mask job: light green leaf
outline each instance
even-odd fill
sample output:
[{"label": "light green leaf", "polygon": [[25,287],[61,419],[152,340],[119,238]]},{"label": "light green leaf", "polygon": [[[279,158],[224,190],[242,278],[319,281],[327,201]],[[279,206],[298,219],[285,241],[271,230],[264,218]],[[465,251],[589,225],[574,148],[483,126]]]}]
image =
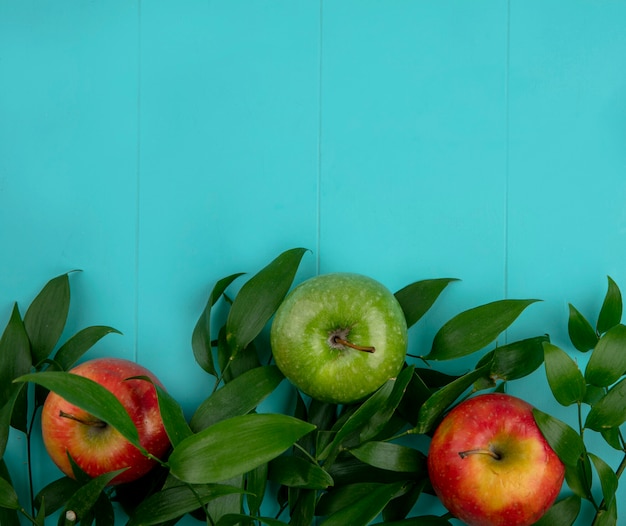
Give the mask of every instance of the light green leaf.
[{"label": "light green leaf", "polygon": [[579,514],[581,506],[581,500],[579,496],[572,495],[557,502],[543,515],[541,519],[534,524],[534,526],[572,526]]},{"label": "light green leaf", "polygon": [[449,321],[439,330],[435,336],[430,353],[423,358],[429,360],[448,360],[468,355],[481,349],[493,341],[516,320],[521,313],[530,305],[539,300],[532,299],[528,300],[500,300],[467,310],[457,315]]},{"label": "light green leaf", "polygon": [[569,304],[568,333],[571,341],[575,348],[581,352],[586,352],[595,347],[598,340],[598,338],[593,328],[587,319],[571,304]]},{"label": "light green leaf", "polygon": [[117,429],[127,440],[144,452],[146,451],[140,444],[137,430],[132,420],[125,409],[116,397],[108,390],[93,380],[72,373],[55,371],[47,371],[23,375],[14,381],[33,382],[46,388],[56,393],[69,402],[88,412],[96,418],[105,422]]},{"label": "light green leaf", "polygon": [[424,280],[413,283],[396,292],[395,296],[401,306],[405,316],[408,328],[412,326],[420,320],[423,316],[432,306],[449,283],[458,280],[454,278],[441,278]]},{"label": "light green leaf", "polygon": [[172,475],[183,481],[195,484],[219,482],[240,474],[245,473],[281,454],[303,436],[315,429],[313,425],[283,414],[257,414],[253,413],[224,420],[205,429],[181,442],[172,452],[169,459],[170,471]]},{"label": "light green leaf", "polygon": [[149,526],[158,525],[165,521],[176,519],[203,506],[212,500],[227,495],[245,492],[240,488],[219,484],[209,484],[207,485],[198,485],[191,487],[184,485],[170,487],[149,496],[140,503],[132,514],[127,526]]},{"label": "light green leaf", "polygon": [[68,274],[63,274],[49,281],[31,303],[24,317],[24,325],[30,341],[33,364],[36,365],[48,357],[54,348],[62,333],[66,323],[70,302],[70,291]]},{"label": "light green leaf", "polygon": [[389,502],[395,497],[402,492],[404,484],[402,481],[397,483],[383,484],[376,488],[365,498],[355,502],[345,507],[334,513],[321,522],[321,526],[332,526],[363,525],[368,524],[377,517]]},{"label": "light green leaf", "polygon": [[363,462],[372,466],[382,469],[398,472],[414,473],[421,472],[425,469],[425,456],[419,451],[414,448],[388,442],[371,441],[350,450],[351,454]]},{"label": "light green leaf", "polygon": [[105,326],[92,326],[81,330],[64,343],[59,349],[55,355],[54,360],[63,370],[69,370],[76,362],[80,358],[96,343],[105,336],[112,333],[121,334],[121,332],[111,327]]},{"label": "light green leaf", "polygon": [[210,294],[205,307],[197,322],[192,335],[192,348],[196,362],[207,372],[213,376],[217,376],[212,353],[211,330],[211,312],[212,308],[230,284],[244,273],[236,273],[221,279],[215,285]]},{"label": "light green leaf", "polygon": [[307,249],[301,248],[296,248],[284,252],[245,283],[233,301],[226,323],[226,338],[234,356],[245,347],[260,333],[285,297],[291,286],[302,258]]},{"label": "light green leaf", "polygon": [[0,407],[4,406],[8,400],[13,397],[16,386],[12,384],[12,380],[18,376],[28,373],[31,367],[30,344],[19,311],[17,304],[14,305],[10,319],[0,339]]},{"label": "light green leaf", "polygon": [[619,287],[611,277],[607,275],[608,281],[608,288],[600,312],[596,326],[596,329],[599,334],[602,334],[621,322],[622,312],[622,296]]},{"label": "light green leaf", "polygon": [[546,440],[564,464],[571,466],[576,466],[580,457],[585,452],[585,447],[581,437],[576,431],[567,424],[548,414],[534,408],[533,413],[536,422]]},{"label": "light green leaf", "polygon": [[211,395],[198,407],[191,420],[190,424],[192,429],[197,432],[213,424],[231,417],[246,414],[253,410],[266,398],[271,394],[282,381],[284,377],[278,368],[274,365],[256,367],[235,378]]},{"label": "light green leaf", "polygon": [[417,433],[424,434],[430,431],[443,413],[449,407],[476,381],[481,378],[488,377],[491,369],[491,364],[487,363],[482,366],[456,379],[433,393],[420,408],[417,425],[415,429]]},{"label": "light green leaf", "polygon": [[607,428],[617,427],[623,424],[626,420],[626,378],[624,378],[610,389],[604,397],[592,406],[585,420],[585,427],[597,431],[601,431]]},{"label": "light green leaf", "polygon": [[544,343],[543,345],[545,360],[545,366],[547,379],[552,392],[557,402],[564,406],[568,406],[574,403],[582,403],[585,395],[586,385],[584,378],[576,363],[571,359],[567,353],[555,345],[550,343]]},{"label": "light green leaf", "polygon": [[618,478],[616,474],[608,464],[603,459],[592,453],[587,453],[593,463],[601,483],[602,492],[606,507],[609,508],[613,500],[614,500],[618,485]]},{"label": "light green leaf", "polygon": [[18,496],[15,490],[12,485],[3,478],[0,478],[0,507],[5,508],[17,510],[21,508],[19,501]]},{"label": "light green leaf", "polygon": [[585,378],[590,384],[602,387],[607,387],[617,381],[626,371],[626,326],[618,324],[609,329],[598,341],[589,359],[585,372]]},{"label": "light green leaf", "polygon": [[310,461],[300,457],[292,456],[280,456],[269,462],[269,469],[268,478],[277,483],[289,487],[311,489],[325,489],[334,484],[333,479],[324,469]]}]

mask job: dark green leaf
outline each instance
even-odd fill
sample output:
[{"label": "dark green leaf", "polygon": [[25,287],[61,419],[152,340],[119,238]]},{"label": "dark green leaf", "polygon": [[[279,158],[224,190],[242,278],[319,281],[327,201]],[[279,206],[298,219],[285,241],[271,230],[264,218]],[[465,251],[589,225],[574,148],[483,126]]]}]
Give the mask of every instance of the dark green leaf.
[{"label": "dark green leaf", "polygon": [[582,499],[593,500],[591,490],[593,483],[593,477],[591,465],[588,455],[583,454],[575,465],[566,465],[565,478],[567,484],[574,494]]},{"label": "dark green leaf", "polygon": [[0,507],[5,508],[17,510],[21,508],[19,501],[18,496],[15,490],[12,485],[3,478],[0,478]]},{"label": "dark green leaf", "polygon": [[595,347],[598,340],[598,338],[593,328],[587,319],[571,304],[569,304],[568,333],[571,341],[575,348],[581,352],[586,352]]},{"label": "dark green leaf", "polygon": [[435,302],[442,292],[450,282],[459,280],[452,278],[441,278],[439,279],[431,279],[419,281],[411,284],[396,292],[395,296],[401,306],[405,316],[408,328],[419,321]]},{"label": "dark green leaf", "polygon": [[118,399],[108,390],[93,380],[67,372],[52,371],[33,373],[21,376],[15,381],[33,382],[55,392],[69,402],[86,411],[95,417],[113,426],[130,442],[141,450],[145,451],[140,444],[137,430],[132,420]]},{"label": "dark green leaf", "polygon": [[[64,509],[64,513],[71,511],[75,513],[78,520],[84,517],[92,508],[100,497],[101,493],[113,478],[124,471],[123,469],[101,475],[91,480],[85,485],[78,489],[70,498],[67,502]],[[64,518],[63,514],[60,518],[60,524],[74,524],[68,521],[62,522]]]},{"label": "dark green leaf", "polygon": [[623,451],[623,448],[620,437],[620,432],[619,428],[616,427],[612,428],[603,429],[601,432],[602,437],[604,438],[608,445],[615,449],[619,451]]},{"label": "dark green leaf", "polygon": [[585,379],[593,385],[601,387],[607,387],[617,381],[626,371],[626,326],[619,324],[609,329],[598,341],[591,355],[585,371]]},{"label": "dark green leaf", "polygon": [[258,466],[246,474],[246,488],[248,492],[246,495],[246,500],[250,514],[255,516],[260,514],[261,506],[264,501],[267,486],[269,466],[265,463]]},{"label": "dark green leaf", "polygon": [[488,376],[492,365],[488,363],[481,367],[462,376],[445,386],[434,392],[422,406],[419,412],[418,421],[415,431],[420,434],[425,434],[429,432],[446,409],[452,405],[476,380]]},{"label": "dark green leaf", "polygon": [[572,495],[561,500],[555,503],[534,526],[572,526],[579,514],[581,506],[581,500],[579,496]]},{"label": "dark green leaf", "polygon": [[402,491],[404,484],[403,482],[388,484],[382,484],[378,487],[372,490],[366,498],[357,501],[345,507],[334,513],[321,522],[321,526],[333,526],[362,525],[369,524],[372,520],[378,516],[387,504]]},{"label": "dark green leaf", "polygon": [[235,355],[246,347],[262,330],[283,300],[290,288],[301,260],[307,249],[301,248],[296,248],[284,252],[245,283],[233,301],[226,323],[227,340]]},{"label": "dark green leaf", "polygon": [[602,459],[596,455],[591,453],[587,453],[593,463],[599,477],[601,485],[603,497],[607,508],[611,505],[618,487],[618,477],[609,465]]},{"label": "dark green leaf", "polygon": [[599,510],[598,515],[597,526],[617,526],[617,500],[613,499],[608,507],[604,509]]},{"label": "dark green leaf", "polygon": [[418,412],[424,402],[429,398],[433,391],[426,385],[419,374],[415,371],[411,378],[401,402],[398,407],[398,411],[406,421],[413,426],[417,425]]},{"label": "dark green leaf", "polygon": [[118,330],[107,326],[92,326],[81,330],[63,344],[59,349],[55,355],[54,360],[63,370],[69,370],[76,362],[80,358],[96,343],[105,336],[112,333],[121,334]]},{"label": "dark green leaf", "polygon": [[64,274],[49,281],[35,298],[29,307],[24,317],[24,325],[30,341],[31,346],[32,360],[35,365],[47,358],[53,350],[61,335],[65,326],[69,309],[70,299],[70,291],[68,274]]},{"label": "dark green leaf", "polygon": [[35,499],[35,505],[37,509],[41,509],[43,501],[45,501],[45,508],[48,515],[62,508],[70,498],[81,486],[80,482],[68,477],[63,477],[46,485],[37,495]]},{"label": "dark green leaf", "polygon": [[[234,526],[244,524],[250,520],[250,516],[243,514],[226,514],[220,518],[216,525],[217,526]],[[268,526],[286,526],[286,523],[279,520],[267,517],[255,516],[254,520],[259,522]]]},{"label": "dark green leaf", "polygon": [[212,308],[230,284],[243,273],[236,273],[221,279],[215,285],[210,294],[205,307],[197,322],[192,335],[192,349],[197,363],[207,372],[212,375],[217,376],[212,354],[211,331],[211,312]]},{"label": "dark green leaf", "polygon": [[136,376],[128,379],[138,379],[146,381],[152,384],[156,390],[159,408],[165,429],[172,446],[176,446],[183,440],[193,434],[185,418],[182,408],[174,398],[148,376]]},{"label": "dark green leaf", "polygon": [[282,381],[284,377],[278,368],[274,365],[253,368],[242,374],[209,396],[197,409],[191,420],[191,428],[196,432],[227,418],[247,414],[258,406],[265,398],[271,394]]},{"label": "dark green leaf", "polygon": [[550,388],[555,398],[561,405],[568,406],[576,402],[581,403],[584,398],[586,386],[583,376],[576,363],[571,359],[567,353],[555,345],[550,343],[543,343],[544,350],[546,374]]},{"label": "dark green leaf", "polygon": [[217,482],[245,473],[281,454],[303,436],[314,429],[313,425],[283,414],[257,414],[253,413],[224,420],[205,429],[181,442],[172,452],[169,459],[170,471],[172,475],[186,482],[199,484]]},{"label": "dark green leaf", "polygon": [[585,452],[585,447],[581,437],[576,431],[567,424],[548,414],[534,408],[533,413],[536,422],[542,433],[551,447],[565,465],[576,466],[580,457]]},{"label": "dark green leaf", "polygon": [[[17,411],[17,403],[22,397],[22,393],[26,393],[27,389],[22,385],[15,388],[10,399],[0,408],[0,458],[3,458],[9,438],[10,427]],[[17,428],[24,432],[26,431],[22,428]],[[24,409],[20,408],[20,412]]]},{"label": "dark green leaf", "polygon": [[[0,506],[0,526],[20,526],[20,521],[16,509],[6,508]],[[11,477],[4,460],[0,454],[0,480],[2,480],[12,487],[12,482]],[[0,488],[0,493],[4,494],[0,498],[1,499],[11,499],[10,490],[5,494]]]},{"label": "dark green leaf", "polygon": [[315,508],[317,496],[317,490],[293,488],[287,488],[288,500],[290,512],[290,526],[309,526],[315,523]]},{"label": "dark green leaf", "polygon": [[242,489],[232,486],[217,484],[190,486],[185,485],[170,487],[148,497],[139,504],[129,521],[127,526],[147,526],[158,525],[165,521],[178,518],[201,507],[212,500],[226,495],[242,493]]},{"label": "dark green leaf", "polygon": [[333,485],[333,479],[324,469],[308,460],[299,457],[291,456],[280,456],[269,462],[269,479],[279,484],[290,487],[312,489],[325,489]]},{"label": "dark green leaf", "polygon": [[115,526],[115,514],[113,506],[109,498],[105,493],[101,493],[93,507],[91,512],[95,518],[95,526]]},{"label": "dark green leaf", "polygon": [[350,450],[350,453],[363,462],[378,468],[399,472],[416,473],[425,470],[425,456],[419,451],[414,448],[388,442],[382,442],[372,441],[361,445],[357,448]]},{"label": "dark green leaf", "polygon": [[4,406],[10,398],[12,398],[16,387],[12,382],[13,379],[30,371],[31,366],[30,347],[28,338],[17,305],[15,304],[9,321],[0,339],[0,407]]},{"label": "dark green leaf", "polygon": [[619,288],[612,278],[608,275],[608,288],[600,312],[596,326],[598,333],[602,334],[621,322],[622,312],[622,296]]},{"label": "dark green leaf", "polygon": [[519,315],[530,305],[538,300],[531,299],[529,300],[501,300],[470,309],[459,314],[446,323],[436,334],[430,352],[424,359],[437,360],[447,360],[468,355],[481,349],[493,341],[516,320]]},{"label": "dark green leaf", "polygon": [[617,427],[623,424],[626,420],[626,377],[613,386],[602,399],[595,403],[591,408],[585,420],[585,427],[597,431],[601,431],[607,428]]},{"label": "dark green leaf", "polygon": [[541,336],[513,342],[509,344],[496,347],[493,353],[493,359],[490,376],[495,380],[501,380],[510,381],[524,377],[535,371],[543,362],[543,349],[542,344],[550,339],[546,336]]}]

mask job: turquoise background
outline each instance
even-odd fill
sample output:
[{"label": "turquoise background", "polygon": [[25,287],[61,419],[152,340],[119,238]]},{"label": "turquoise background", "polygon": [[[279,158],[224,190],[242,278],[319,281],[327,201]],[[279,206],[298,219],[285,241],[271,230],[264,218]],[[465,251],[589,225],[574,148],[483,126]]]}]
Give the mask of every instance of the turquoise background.
[{"label": "turquoise background", "polygon": [[[216,280],[235,271],[255,272],[281,251],[298,245],[310,248],[297,279],[335,270],[362,272],[378,279],[394,291],[418,278],[459,277],[412,333],[412,352],[425,352],[440,325],[461,310],[501,298],[539,298],[545,301],[530,307],[508,333],[509,340],[549,332],[554,343],[569,349],[566,329],[568,301],[595,320],[610,275],[626,292],[626,0],[439,0],[190,0],[179,2],[160,0],[0,0],[0,325],[7,323],[14,300],[24,309],[48,279],[71,270],[72,305],[67,335],[87,325],[110,324],[124,334],[107,336],[89,354],[132,358],[153,370],[189,414],[208,393],[212,383],[193,360],[190,342],[192,329]],[[528,379],[512,383],[509,390],[568,422],[576,415],[552,401],[542,368]],[[26,489],[23,440],[12,435],[7,459],[18,485]],[[59,476],[41,448],[36,453],[36,485]],[[426,498],[420,512],[438,508]],[[577,524],[590,524],[588,513]],[[619,456],[604,455],[615,465]]]}]

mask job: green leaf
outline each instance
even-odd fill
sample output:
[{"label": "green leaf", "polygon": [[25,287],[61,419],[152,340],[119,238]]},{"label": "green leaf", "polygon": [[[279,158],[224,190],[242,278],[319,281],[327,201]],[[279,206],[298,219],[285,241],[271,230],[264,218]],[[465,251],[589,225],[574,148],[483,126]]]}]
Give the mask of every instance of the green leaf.
[{"label": "green leaf", "polygon": [[536,422],[547,442],[565,465],[572,466],[576,466],[580,457],[584,454],[585,447],[581,437],[576,431],[567,424],[556,418],[535,408],[533,408],[533,414]]},{"label": "green leaf", "polygon": [[582,403],[585,395],[586,385],[584,378],[576,363],[571,359],[567,353],[555,345],[548,343],[543,343],[544,350],[546,374],[549,385],[556,400],[563,406],[568,406],[574,403]]},{"label": "green leaf", "polygon": [[5,508],[17,510],[21,509],[17,493],[16,492],[12,485],[3,478],[0,478],[0,507]]},{"label": "green leaf", "polygon": [[619,288],[613,279],[608,275],[608,288],[600,312],[596,326],[596,329],[599,334],[602,334],[621,322],[622,312],[622,296]]},{"label": "green leaf", "polygon": [[203,430],[180,443],[172,452],[169,459],[170,471],[172,475],[185,482],[202,484],[222,481],[236,475],[245,473],[281,454],[290,447],[300,438],[313,430],[315,426],[289,416],[278,414],[257,414],[253,413],[224,420]]},{"label": "green leaf", "polygon": [[[0,458],[3,458],[8,441],[11,426],[17,412],[22,412],[23,408],[18,408],[19,402],[27,392],[25,385],[16,386],[11,397],[0,409]],[[26,426],[20,424],[19,429],[24,432]]]},{"label": "green leaf", "polygon": [[376,488],[365,498],[355,502],[345,507],[334,513],[321,522],[321,526],[338,526],[368,524],[377,517],[388,503],[402,491],[405,482],[399,482],[390,484],[382,484]]},{"label": "green leaf", "polygon": [[429,432],[446,409],[450,406],[477,380],[488,376],[491,368],[491,363],[486,364],[458,378],[447,385],[434,392],[422,406],[419,411],[418,420],[415,431],[420,434],[425,434]]},{"label": "green leaf", "polygon": [[48,515],[62,508],[70,498],[81,486],[80,482],[68,477],[63,477],[48,484],[38,492],[35,498],[35,505],[37,509],[41,509],[45,500],[45,510]]},{"label": "green leaf", "polygon": [[607,387],[617,381],[626,371],[626,326],[619,324],[609,329],[598,341],[591,355],[585,371],[585,379],[593,385],[601,387]]},{"label": "green leaf", "polygon": [[118,475],[123,472],[126,468],[114,471],[104,474],[92,479],[88,483],[77,490],[70,498],[67,502],[64,509],[64,513],[59,519],[59,524],[75,524],[66,520],[64,516],[68,511],[72,511],[76,514],[77,520],[82,519],[92,508],[100,497],[101,493],[110,482]]},{"label": "green leaf", "polygon": [[584,454],[579,459],[575,466],[566,465],[565,478],[567,484],[574,494],[582,499],[593,501],[591,490],[593,483],[593,477],[591,465],[588,455]]},{"label": "green leaf", "polygon": [[245,283],[233,301],[226,323],[227,340],[235,355],[247,346],[262,330],[283,300],[290,288],[301,260],[307,249],[301,248],[296,248],[284,252]]},{"label": "green leaf", "polygon": [[208,373],[214,376],[217,376],[212,353],[211,332],[211,312],[212,308],[230,284],[244,273],[236,273],[221,279],[215,285],[210,294],[205,307],[197,322],[192,335],[192,348],[196,362]]},{"label": "green leaf", "polygon": [[544,357],[542,344],[550,339],[546,336],[541,336],[513,342],[509,344],[496,347],[493,353],[493,358],[490,376],[495,380],[501,380],[510,381],[524,377],[532,373],[543,363]]},{"label": "green leaf", "polygon": [[250,471],[246,475],[246,488],[248,492],[246,495],[246,500],[250,514],[255,516],[260,514],[262,505],[265,499],[265,495],[267,486],[269,467],[267,463],[263,463]]},{"label": "green leaf", "polygon": [[621,435],[619,428],[616,427],[612,428],[608,428],[601,431],[602,436],[609,446],[619,451],[623,451],[623,447],[621,441],[620,435]]},{"label": "green leaf", "polygon": [[[217,526],[234,526],[244,524],[250,520],[250,516],[243,514],[226,514],[220,518],[216,525]],[[269,517],[255,516],[254,520],[262,524],[269,526],[286,526],[287,523]]]},{"label": "green leaf", "polygon": [[500,300],[467,310],[457,315],[445,324],[436,334],[430,352],[424,359],[437,360],[447,360],[468,355],[481,349],[493,341],[516,320],[519,315],[530,305],[539,300],[531,299],[529,300]]},{"label": "green leaf", "polygon": [[128,526],[147,526],[158,525],[165,521],[178,518],[203,506],[213,499],[232,494],[243,493],[242,489],[237,487],[219,484],[209,484],[190,487],[185,485],[170,487],[149,496],[138,505],[128,522]]},{"label": "green leaf", "polygon": [[602,459],[596,455],[591,453],[587,453],[592,462],[598,474],[600,481],[602,490],[603,498],[605,502],[605,506],[609,508],[613,500],[614,500],[618,485],[618,477],[609,465]]},{"label": "green leaf", "polygon": [[571,341],[575,348],[581,352],[586,352],[595,347],[598,340],[598,338],[593,328],[587,319],[571,304],[569,304],[568,333]]},{"label": "green leaf", "polygon": [[17,304],[14,305],[10,319],[0,339],[0,407],[4,406],[8,400],[13,397],[16,386],[12,384],[12,380],[20,375],[28,373],[31,367],[30,344],[19,311]]},{"label": "green leaf", "polygon": [[449,283],[458,280],[454,278],[442,278],[438,279],[431,279],[419,281],[411,284],[396,292],[395,296],[401,306],[405,316],[408,328],[412,326],[420,320],[423,316],[432,306]]},{"label": "green leaf", "polygon": [[278,368],[274,365],[257,367],[246,372],[237,377],[208,397],[197,409],[190,422],[191,428],[196,432],[206,428],[213,424],[231,417],[247,414],[254,409],[266,398],[271,394],[282,381],[284,377]]},{"label": "green leaf", "polygon": [[186,421],[182,408],[174,398],[161,386],[154,382],[150,377],[141,375],[127,379],[138,379],[146,381],[152,384],[155,388],[160,411],[164,426],[170,442],[174,447],[186,438],[192,435],[193,433]]},{"label": "green leaf", "polygon": [[617,526],[617,500],[613,499],[610,504],[607,508],[600,509],[597,514],[597,519],[595,522],[594,526]]},{"label": "green leaf", "polygon": [[128,441],[144,452],[146,451],[140,444],[137,430],[132,420],[125,409],[116,397],[108,390],[93,380],[72,373],[55,371],[47,371],[23,375],[14,381],[33,382],[55,392],[64,399],[117,429]]},{"label": "green leaf", "polygon": [[35,298],[29,307],[24,317],[24,325],[30,341],[33,363],[38,364],[49,356],[59,339],[65,326],[69,310],[70,298],[70,291],[68,274],[63,274],[49,281]]},{"label": "green leaf", "polygon": [[290,456],[280,456],[269,462],[269,469],[268,478],[276,483],[290,487],[310,489],[325,489],[334,484],[333,479],[324,469],[308,460],[300,457]]},{"label": "green leaf", "polygon": [[64,343],[55,354],[54,361],[64,370],[69,370],[76,362],[80,358],[96,343],[105,336],[112,333],[121,334],[121,332],[111,327],[105,326],[92,326],[81,330]]},{"label": "green leaf", "polygon": [[425,456],[419,451],[413,448],[388,442],[371,441],[361,445],[355,449],[351,449],[350,453],[363,462],[378,468],[399,472],[415,473],[422,472],[425,468]]},{"label": "green leaf", "polygon": [[604,397],[592,406],[585,420],[585,428],[591,429],[597,431],[602,431],[603,429],[621,426],[626,420],[626,378],[624,378],[610,389]]},{"label": "green leaf", "polygon": [[581,506],[581,500],[579,496],[572,495],[557,502],[533,525],[536,526],[572,526],[579,514]]},{"label": "green leaf", "polygon": [[385,522],[385,526],[451,526],[451,524],[445,517],[441,517],[430,515],[420,516],[409,518],[404,519],[399,521]]}]

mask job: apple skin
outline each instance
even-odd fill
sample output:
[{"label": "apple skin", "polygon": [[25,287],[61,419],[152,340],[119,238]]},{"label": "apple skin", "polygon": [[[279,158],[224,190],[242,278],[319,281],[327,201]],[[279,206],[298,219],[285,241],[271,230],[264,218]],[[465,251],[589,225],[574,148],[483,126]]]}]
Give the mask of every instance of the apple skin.
[{"label": "apple skin", "polygon": [[[92,415],[70,403],[55,393],[49,392],[42,410],[42,432],[44,444],[48,453],[54,462],[65,475],[74,477],[67,455],[69,453],[78,466],[92,477],[123,468],[129,468],[111,481],[111,485],[131,482],[146,474],[156,465],[156,461],[145,456],[112,427],[94,419]],[[138,430],[141,445],[157,458],[162,458],[171,446],[162,421],[155,388],[151,383],[141,379],[125,380],[130,377],[142,375],[150,378],[162,387],[155,375],[142,366],[131,361],[115,358],[97,358],[78,365],[69,372],[91,379],[108,389],[124,406]],[[84,421],[99,422],[101,425],[86,425]],[[71,415],[75,418],[64,417],[60,414]]]},{"label": "apple skin", "polygon": [[[508,394],[491,393],[476,396],[459,404],[447,414],[435,431],[429,448],[427,464],[432,487],[443,504],[452,514],[470,526],[525,526],[533,524],[548,510],[557,497],[563,484],[565,467],[544,438],[534,419],[531,404]],[[459,453],[477,450],[490,450],[502,458],[497,459],[489,454],[468,454],[463,458]]]},{"label": "apple skin", "polygon": [[[291,291],[277,310],[271,328],[270,338],[273,355],[279,369],[301,391],[315,399],[331,403],[346,404],[358,401],[373,392],[389,379],[395,377],[403,366],[407,349],[407,328],[405,316],[395,296],[381,283],[361,274],[338,272],[319,275],[305,281]],[[374,352],[365,352],[331,341],[337,334],[352,344],[375,348]]]}]

